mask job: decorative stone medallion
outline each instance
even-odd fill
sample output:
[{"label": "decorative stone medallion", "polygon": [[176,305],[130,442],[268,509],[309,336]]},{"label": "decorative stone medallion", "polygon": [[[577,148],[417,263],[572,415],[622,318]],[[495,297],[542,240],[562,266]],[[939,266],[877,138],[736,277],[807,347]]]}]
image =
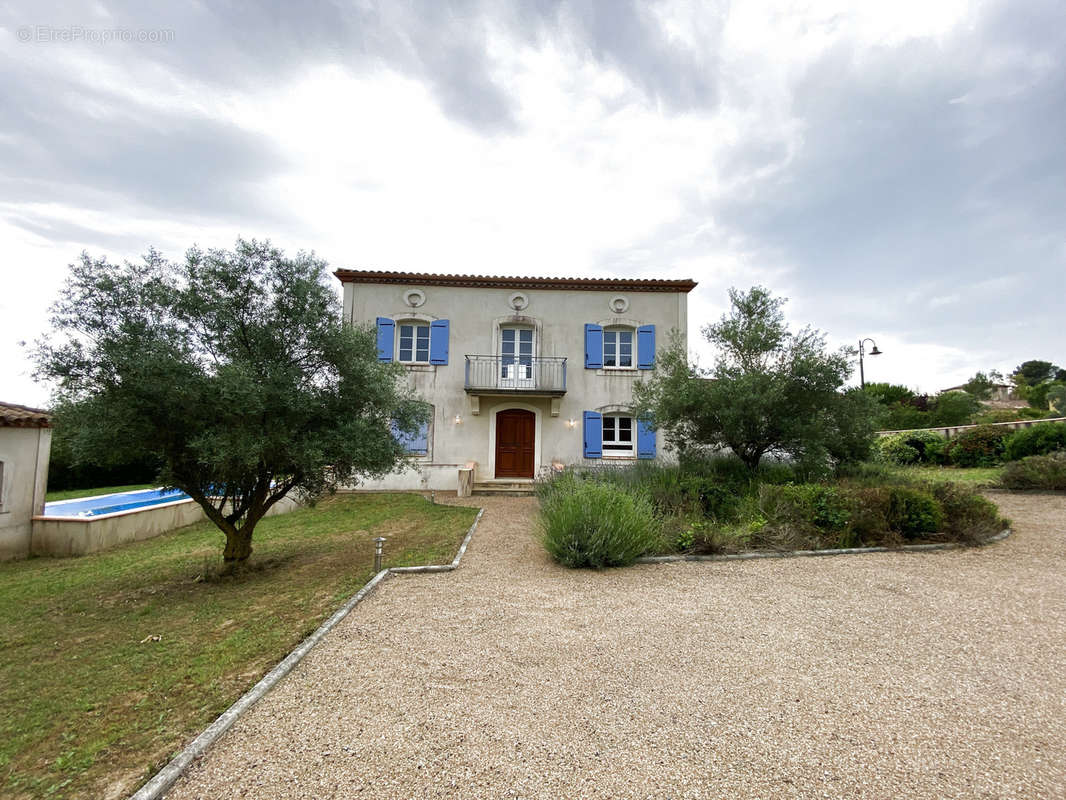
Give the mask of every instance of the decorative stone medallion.
[{"label": "decorative stone medallion", "polygon": [[518,292],[511,294],[509,301],[509,305],[516,311],[524,310],[529,305],[529,299],[525,294]]},{"label": "decorative stone medallion", "polygon": [[426,299],[425,293],[417,289],[413,289],[405,292],[403,296],[405,303],[412,308],[416,308],[421,306],[425,303]]},{"label": "decorative stone medallion", "polygon": [[612,298],[609,302],[610,309],[617,314],[621,314],[628,310],[629,306],[629,300],[625,297],[620,295]]}]

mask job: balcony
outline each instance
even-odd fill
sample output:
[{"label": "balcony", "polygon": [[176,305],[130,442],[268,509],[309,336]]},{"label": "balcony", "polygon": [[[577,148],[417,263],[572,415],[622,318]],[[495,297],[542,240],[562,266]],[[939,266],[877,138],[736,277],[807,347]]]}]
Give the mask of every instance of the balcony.
[{"label": "balcony", "polygon": [[559,397],[566,393],[566,358],[550,357],[467,355],[465,369],[465,391],[471,395],[507,395],[518,394]]}]

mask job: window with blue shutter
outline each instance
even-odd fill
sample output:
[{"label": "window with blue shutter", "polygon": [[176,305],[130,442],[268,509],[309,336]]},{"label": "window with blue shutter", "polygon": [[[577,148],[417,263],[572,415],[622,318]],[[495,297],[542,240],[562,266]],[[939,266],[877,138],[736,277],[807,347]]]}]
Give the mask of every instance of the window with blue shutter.
[{"label": "window with blue shutter", "polygon": [[602,326],[590,323],[585,325],[585,368],[602,368],[603,364],[603,331]]},{"label": "window with blue shutter", "polygon": [[637,457],[641,459],[654,459],[656,456],[656,432],[650,425],[648,421],[637,418]]},{"label": "window with blue shutter", "polygon": [[624,368],[628,369],[634,367],[633,356],[634,329],[627,327],[616,327],[603,329],[603,359],[602,364],[603,368]]},{"label": "window with blue shutter", "polygon": [[602,458],[602,417],[600,413],[592,411],[585,411],[583,416],[584,418],[584,458]]},{"label": "window with blue shutter", "polygon": [[646,325],[638,327],[637,331],[638,369],[650,369],[654,368],[655,353],[655,325]]},{"label": "window with blue shutter", "polygon": [[428,455],[428,444],[429,422],[427,421],[421,424],[416,432],[408,434],[400,430],[395,421],[391,425],[392,433],[394,438],[401,444],[407,454],[418,456],[423,456]]},{"label": "window with blue shutter", "polygon": [[436,320],[431,323],[430,330],[430,363],[436,365],[447,365],[449,354],[449,320]]},{"label": "window with blue shutter", "polygon": [[389,318],[378,317],[376,321],[377,327],[377,344],[378,360],[387,362],[393,360],[395,322]]}]

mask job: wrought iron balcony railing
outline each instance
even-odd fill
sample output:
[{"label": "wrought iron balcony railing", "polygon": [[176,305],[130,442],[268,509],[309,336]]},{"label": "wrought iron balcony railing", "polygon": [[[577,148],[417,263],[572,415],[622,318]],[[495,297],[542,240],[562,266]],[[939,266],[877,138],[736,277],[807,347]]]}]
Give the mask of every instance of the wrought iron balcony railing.
[{"label": "wrought iron balcony railing", "polygon": [[465,390],[471,393],[521,393],[560,396],[566,393],[566,358],[550,357],[466,355]]}]

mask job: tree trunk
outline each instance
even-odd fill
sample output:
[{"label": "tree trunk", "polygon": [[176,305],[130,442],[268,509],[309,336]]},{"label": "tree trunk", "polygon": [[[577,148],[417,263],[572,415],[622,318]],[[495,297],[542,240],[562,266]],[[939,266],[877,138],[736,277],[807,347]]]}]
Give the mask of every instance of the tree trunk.
[{"label": "tree trunk", "polygon": [[245,562],[252,552],[252,538],[253,526],[246,525],[241,528],[226,531],[226,544],[223,555],[224,563],[229,564],[237,564]]}]

